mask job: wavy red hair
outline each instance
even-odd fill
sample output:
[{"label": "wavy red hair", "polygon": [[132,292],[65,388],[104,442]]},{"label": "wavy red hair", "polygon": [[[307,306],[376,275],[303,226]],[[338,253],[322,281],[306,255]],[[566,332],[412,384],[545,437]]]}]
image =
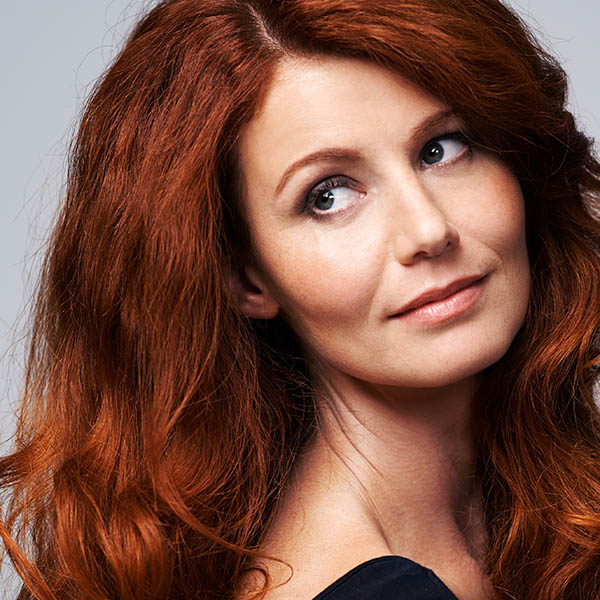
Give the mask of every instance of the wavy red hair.
[{"label": "wavy red hair", "polygon": [[475,425],[491,543],[485,565],[499,597],[538,600],[600,598],[600,422],[591,387],[598,365],[597,335],[600,301],[599,166],[565,106],[566,78],[559,66],[536,42],[513,12],[496,0],[163,0],[142,19],[88,101],[72,150],[67,193],[50,242],[35,309],[25,390],[14,452],[0,460],[0,485],[6,500],[0,530],[7,551],[23,581],[20,600],[147,600],[233,597],[258,548],[295,456],[314,432],[318,413],[294,338],[281,322],[253,324],[233,310],[227,275],[251,250],[238,210],[237,136],[256,112],[276,64],[285,55],[341,55],[383,64],[442,99],[462,117],[472,141],[497,153],[519,178],[526,198],[528,248],[532,266],[532,297],[525,323],[506,356],[486,371]]}]

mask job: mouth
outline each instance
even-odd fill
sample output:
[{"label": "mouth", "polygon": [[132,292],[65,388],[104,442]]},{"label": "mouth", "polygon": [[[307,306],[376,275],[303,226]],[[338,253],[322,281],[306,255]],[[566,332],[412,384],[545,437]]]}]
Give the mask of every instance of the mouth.
[{"label": "mouth", "polygon": [[426,323],[442,322],[462,314],[472,308],[482,294],[487,280],[487,275],[478,274],[461,278],[452,282],[444,287],[431,289],[424,292],[404,306],[400,311],[392,315],[391,318],[415,321]]}]

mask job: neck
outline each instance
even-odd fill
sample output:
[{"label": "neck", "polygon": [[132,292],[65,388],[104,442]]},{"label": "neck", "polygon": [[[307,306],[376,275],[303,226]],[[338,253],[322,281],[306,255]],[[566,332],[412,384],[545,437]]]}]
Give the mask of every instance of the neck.
[{"label": "neck", "polygon": [[[475,452],[471,429],[471,409],[477,381],[469,379],[441,389],[407,390],[371,385],[346,377],[341,377],[327,385],[321,413],[319,433],[300,457],[266,540],[265,550],[290,561],[295,568],[327,552],[329,563],[338,575],[369,558],[390,554],[404,556],[432,569],[462,598],[485,598],[483,578],[479,563],[486,550],[480,486],[475,474]],[[339,557],[331,558],[330,548],[353,548],[352,553],[343,552]],[[471,583],[465,584],[467,573]]]},{"label": "neck", "polygon": [[[471,408],[477,382],[472,378],[441,389],[407,390],[366,384],[346,377],[329,387],[330,405],[323,410],[321,432],[307,456],[309,470],[314,474],[316,470],[327,469],[350,496],[354,497],[393,555],[407,553],[425,561],[438,551],[432,541],[447,536],[444,547],[450,538],[453,544],[461,545],[475,558],[482,554],[480,485],[475,475],[475,451],[471,429]],[[316,459],[309,458],[312,451]]]}]

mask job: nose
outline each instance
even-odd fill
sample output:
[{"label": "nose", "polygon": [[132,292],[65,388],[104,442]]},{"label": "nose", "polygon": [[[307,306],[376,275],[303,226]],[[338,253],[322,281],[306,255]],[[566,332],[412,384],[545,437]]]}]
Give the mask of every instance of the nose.
[{"label": "nose", "polygon": [[455,226],[450,223],[444,211],[438,204],[430,191],[419,181],[415,179],[411,182],[405,182],[402,186],[402,201],[394,204],[401,204],[400,213],[395,215],[402,225],[400,235],[396,234],[396,242],[395,251],[397,260],[404,265],[409,265],[421,259],[431,259],[442,255],[457,247],[460,242],[460,235]]}]

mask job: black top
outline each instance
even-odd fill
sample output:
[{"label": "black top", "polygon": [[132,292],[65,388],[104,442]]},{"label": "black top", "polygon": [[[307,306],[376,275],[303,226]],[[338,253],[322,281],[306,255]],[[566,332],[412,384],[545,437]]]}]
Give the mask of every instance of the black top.
[{"label": "black top", "polygon": [[459,600],[432,571],[408,559],[397,556],[384,556],[372,559],[357,566],[341,577],[316,596],[313,600]]}]

